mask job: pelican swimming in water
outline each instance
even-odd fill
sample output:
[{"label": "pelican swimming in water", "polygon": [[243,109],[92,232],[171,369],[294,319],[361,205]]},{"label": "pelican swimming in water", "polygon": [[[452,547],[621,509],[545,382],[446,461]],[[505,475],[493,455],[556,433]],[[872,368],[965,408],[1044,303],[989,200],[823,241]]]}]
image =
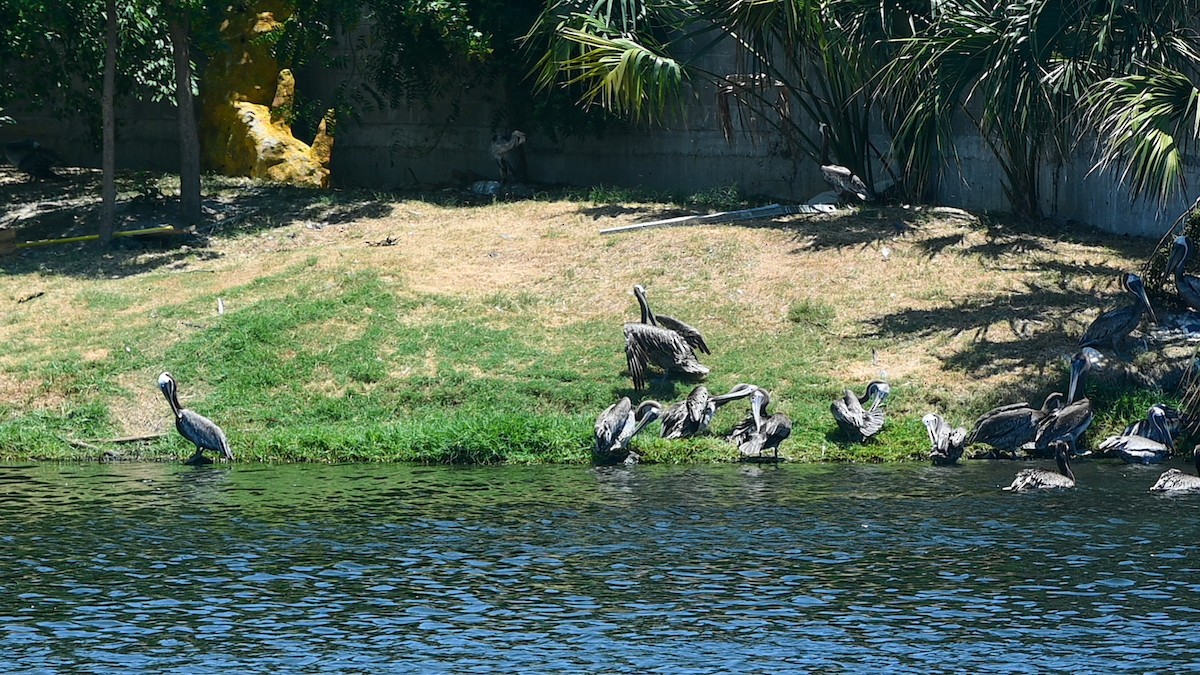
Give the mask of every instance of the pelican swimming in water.
[{"label": "pelican swimming in water", "polygon": [[1153,492],[1181,492],[1200,491],[1200,451],[1193,449],[1194,463],[1198,475],[1192,475],[1175,468],[1170,469],[1163,473],[1155,484],[1149,490]]},{"label": "pelican swimming in water", "polygon": [[668,408],[662,418],[662,438],[675,439],[687,438],[704,433],[708,428],[717,409],[728,402],[749,396],[753,393],[754,385],[738,384],[728,393],[717,396],[711,396],[707,388],[702,385],[695,387],[684,401],[679,402]]},{"label": "pelican swimming in water", "polygon": [[934,465],[955,465],[963,454],[967,433],[964,427],[953,428],[940,416],[935,413],[929,413],[922,418],[922,422],[926,428],[931,446],[931,450],[929,456]]},{"label": "pelican swimming in water", "polygon": [[614,463],[618,461],[628,461],[631,457],[635,463],[638,455],[630,452],[621,457],[622,451],[627,451],[630,440],[646,426],[660,416],[663,407],[657,402],[652,400],[643,401],[635,410],[628,397],[622,397],[619,401],[610,406],[598,416],[595,426],[595,446],[593,458],[598,463]]},{"label": "pelican swimming in water", "polygon": [[1060,440],[1052,442],[1051,446],[1059,472],[1038,468],[1031,468],[1020,471],[1011,484],[1002,489],[1008,491],[1022,491],[1034,489],[1071,489],[1076,487],[1076,481],[1070,465],[1070,445],[1065,441]]},{"label": "pelican swimming in water", "polygon": [[1103,358],[1096,350],[1090,347],[1084,347],[1071,360],[1069,388],[1065,406],[1049,415],[1038,423],[1034,440],[1035,452],[1052,450],[1051,445],[1058,441],[1064,441],[1068,444],[1072,452],[1076,452],[1077,441],[1091,423],[1094,415],[1090,401],[1084,394],[1085,379],[1093,363]]},{"label": "pelican swimming in water", "polygon": [[1200,277],[1184,273],[1185,269],[1192,247],[1191,237],[1181,235],[1176,238],[1166,268],[1167,274],[1174,274],[1178,297],[1185,306],[1195,311],[1200,311]]},{"label": "pelican swimming in water", "polygon": [[774,460],[779,461],[778,451],[779,445],[790,436],[792,428],[792,420],[780,412],[767,417],[767,409],[770,404],[770,397],[767,391],[752,384],[750,412],[739,424],[734,427],[728,440],[738,446],[741,458],[751,460],[761,459],[767,451],[773,451]]},{"label": "pelican swimming in water", "polygon": [[828,124],[823,122],[819,124],[822,140],[819,163],[822,176],[826,183],[833,187],[840,199],[848,200],[853,197],[862,202],[871,201],[871,194],[863,180],[846,167],[832,163],[830,156],[830,130]]},{"label": "pelican swimming in water", "polygon": [[868,385],[864,395],[859,397],[852,390],[846,389],[842,398],[834,401],[831,406],[831,412],[841,430],[854,441],[862,442],[876,435],[883,427],[885,420],[884,402],[890,394],[890,386],[884,381],[872,381]]},{"label": "pelican swimming in water", "polygon": [[167,372],[163,372],[158,379],[158,384],[173,412],[177,431],[186,439],[196,445],[196,451],[184,464],[197,465],[213,463],[202,453],[206,449],[218,452],[229,462],[234,459],[224,432],[211,420],[189,409],[182,408],[178,400],[176,380]]},{"label": "pelican swimming in water", "polygon": [[1109,310],[1101,314],[1092,322],[1079,341],[1078,347],[1095,347],[1111,345],[1114,351],[1120,351],[1118,343],[1127,338],[1138,325],[1144,312],[1149,313],[1151,323],[1158,322],[1149,301],[1141,277],[1132,273],[1124,273],[1121,277],[1121,286],[1135,298],[1135,302],[1129,305]]},{"label": "pelican swimming in water", "polygon": [[1159,406],[1152,406],[1147,424],[1143,430],[1146,435],[1134,434],[1125,434],[1107,437],[1097,448],[1101,452],[1115,454],[1128,464],[1155,464],[1167,461],[1174,449],[1173,439],[1167,431],[1165,410]]},{"label": "pelican swimming in water", "polygon": [[1061,392],[1053,392],[1046,397],[1040,409],[1031,407],[1027,402],[1009,404],[995,408],[985,413],[978,418],[966,441],[966,445],[981,443],[1002,451],[1015,451],[1034,440],[1038,423],[1063,406],[1064,396]]},{"label": "pelican swimming in water", "polygon": [[634,388],[639,390],[646,388],[646,369],[652,364],[661,368],[666,376],[672,371],[678,371],[697,377],[704,377],[710,370],[697,360],[694,350],[697,345],[703,345],[702,351],[706,351],[707,347],[698,331],[680,322],[675,322],[694,334],[689,336],[660,324],[662,320],[651,312],[642,286],[634,286],[634,294],[638,300],[641,312],[641,323],[625,323],[624,328],[626,343],[625,350],[628,368],[633,381]]}]

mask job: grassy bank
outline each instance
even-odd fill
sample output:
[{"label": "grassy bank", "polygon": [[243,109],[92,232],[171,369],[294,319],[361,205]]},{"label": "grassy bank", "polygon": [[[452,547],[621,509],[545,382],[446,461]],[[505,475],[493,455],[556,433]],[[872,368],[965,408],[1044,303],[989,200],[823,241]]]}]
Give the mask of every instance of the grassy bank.
[{"label": "grassy bank", "polygon": [[[796,425],[783,454],[801,460],[861,460],[923,457],[927,448],[920,416],[934,409],[963,425],[988,406],[1061,388],[1074,340],[1100,309],[1117,304],[1116,273],[1137,267],[1152,243],[1076,229],[1025,228],[951,211],[880,208],[852,213],[600,236],[598,229],[681,213],[678,204],[623,201],[623,194],[552,196],[522,202],[470,205],[442,195],[426,199],[217,185],[209,204],[215,221],[202,240],[153,248],[133,244],[104,254],[83,245],[29,249],[1,260],[0,295],[10,306],[0,325],[0,458],[94,459],[103,450],[145,458],[183,458],[191,449],[175,433],[155,379],[163,369],[176,375],[183,403],[222,424],[240,461],[587,462],[595,415],[621,395],[633,395],[625,370],[621,324],[638,316],[631,286],[644,284],[656,309],[701,326],[713,350],[708,388],[722,391],[738,382],[758,382]],[[835,395],[883,374],[892,382],[891,421],[879,441],[862,447],[841,442],[827,408]],[[0,195],[13,204],[58,198],[59,206],[26,220],[30,234],[69,235],[92,206],[79,196],[90,178],[77,176],[70,185],[30,186],[0,181]],[[670,444],[646,434],[634,444],[654,461],[732,461],[737,453],[714,437]],[[1149,395],[1104,389],[1094,435],[1103,434],[1151,399]],[[167,209],[137,196],[128,194],[127,226],[152,226]],[[659,385],[648,396],[672,402],[686,395],[690,382]],[[713,429],[726,432],[745,411],[741,405],[720,412]],[[104,439],[171,432],[141,444],[108,444]],[[74,202],[52,192],[77,190]]]}]

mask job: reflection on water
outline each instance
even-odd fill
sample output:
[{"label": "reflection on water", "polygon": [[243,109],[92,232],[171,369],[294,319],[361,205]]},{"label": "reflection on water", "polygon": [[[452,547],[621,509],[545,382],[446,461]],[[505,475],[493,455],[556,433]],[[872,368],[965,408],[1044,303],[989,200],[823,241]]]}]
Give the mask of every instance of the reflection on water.
[{"label": "reflection on water", "polygon": [[1188,624],[1197,618],[1195,498],[1147,495],[1160,469],[1082,463],[1078,491],[1018,496],[1000,491],[1021,466],[1009,463],[972,463],[956,469],[908,465],[460,468],[377,465],[188,467],[156,464],[0,466],[0,659],[11,672],[46,673],[86,667],[86,672],[565,672],[973,672],[1179,671],[1195,667]]}]

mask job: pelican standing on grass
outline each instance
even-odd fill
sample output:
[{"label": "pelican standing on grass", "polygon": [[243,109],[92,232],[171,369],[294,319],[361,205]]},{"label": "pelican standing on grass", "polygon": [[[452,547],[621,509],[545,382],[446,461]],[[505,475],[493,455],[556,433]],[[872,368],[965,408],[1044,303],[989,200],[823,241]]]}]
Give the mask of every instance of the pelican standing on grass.
[{"label": "pelican standing on grass", "polygon": [[[834,401],[831,405],[831,412],[841,430],[854,441],[862,442],[876,435],[883,427],[886,417],[883,405],[890,393],[890,386],[884,381],[871,381],[862,397],[857,396],[852,390],[846,389],[842,398]],[[865,400],[868,406],[862,405]]]},{"label": "pelican standing on grass", "polygon": [[657,402],[652,400],[644,401],[634,409],[628,397],[622,397],[619,401],[610,406],[598,416],[595,426],[595,441],[594,460],[600,463],[609,463],[615,461],[628,461],[631,457],[635,463],[638,458],[636,454],[631,452],[619,458],[620,452],[628,450],[629,441],[646,426],[660,416],[663,407]]},{"label": "pelican standing on grass", "polygon": [[1011,484],[1002,490],[1008,491],[1022,491],[1036,489],[1072,489],[1076,487],[1075,477],[1070,465],[1070,447],[1067,442],[1059,440],[1051,444],[1058,469],[1058,473],[1039,468],[1025,469],[1019,472]]},{"label": "pelican standing on grass", "polygon": [[1109,310],[1101,314],[1092,322],[1079,341],[1078,347],[1098,347],[1111,345],[1114,351],[1120,352],[1119,343],[1127,338],[1138,325],[1144,312],[1149,313],[1151,323],[1158,322],[1149,301],[1141,277],[1132,273],[1123,273],[1121,277],[1121,287],[1134,296],[1135,302],[1129,305]]},{"label": "pelican standing on grass", "polygon": [[1174,274],[1178,297],[1185,306],[1195,311],[1200,311],[1200,277],[1184,273],[1185,269],[1192,247],[1192,242],[1190,238],[1182,235],[1176,238],[1166,268],[1168,274]]},{"label": "pelican standing on grass", "polygon": [[779,445],[790,436],[792,425],[790,418],[780,412],[767,417],[767,408],[770,404],[770,397],[767,391],[757,386],[749,385],[751,398],[750,413],[732,431],[728,440],[738,446],[742,458],[752,460],[761,459],[766,451],[773,451],[774,460],[778,461],[779,457],[778,453]]},{"label": "pelican standing on grass", "polygon": [[666,410],[662,418],[662,437],[668,439],[688,438],[706,432],[717,409],[730,401],[750,396],[755,388],[752,384],[738,384],[726,394],[712,397],[707,388],[702,385],[695,387],[684,401],[675,404]]},{"label": "pelican standing on grass", "polygon": [[708,348],[698,330],[671,318],[671,321],[684,332],[667,327],[661,317],[656,317],[651,311],[642,286],[634,286],[634,294],[640,305],[641,323],[625,323],[624,328],[626,343],[625,350],[628,368],[633,381],[634,388],[639,390],[646,388],[646,371],[649,365],[656,365],[664,371],[664,377],[669,375],[671,371],[678,371],[696,377],[704,377],[710,370],[697,360],[694,349],[698,348],[708,354]]},{"label": "pelican standing on grass", "polygon": [[1033,408],[1027,401],[997,407],[981,415],[964,443],[970,445],[978,443],[986,444],[999,451],[1016,451],[1034,440],[1038,423],[1051,414],[1063,407],[1064,395],[1060,392],[1053,392],[1046,397],[1041,408]]},{"label": "pelican standing on grass", "polygon": [[1085,347],[1072,358],[1069,386],[1066,405],[1045,418],[1038,424],[1035,439],[1035,451],[1053,451],[1053,445],[1060,441],[1067,443],[1072,453],[1076,451],[1078,440],[1091,423],[1094,415],[1090,401],[1084,394],[1085,379],[1093,364],[1102,358],[1099,352],[1090,347]]},{"label": "pelican standing on grass", "polygon": [[956,464],[963,454],[966,443],[967,432],[964,427],[953,428],[939,415],[935,413],[929,413],[922,418],[922,422],[926,428],[931,447],[929,456],[934,465],[947,466]]},{"label": "pelican standing on grass", "polygon": [[158,379],[158,386],[168,401],[174,415],[176,429],[186,439],[196,445],[196,452],[184,463],[190,465],[199,465],[213,463],[202,453],[206,449],[221,453],[225,460],[230,461],[234,459],[224,432],[211,420],[189,409],[182,408],[178,400],[176,380],[167,372],[163,372]]}]

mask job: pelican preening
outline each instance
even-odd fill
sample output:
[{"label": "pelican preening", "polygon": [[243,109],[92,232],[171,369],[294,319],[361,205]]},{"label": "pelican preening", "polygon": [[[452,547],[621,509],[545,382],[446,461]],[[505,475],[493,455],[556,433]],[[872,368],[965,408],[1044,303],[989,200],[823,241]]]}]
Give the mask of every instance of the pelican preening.
[{"label": "pelican preening", "polygon": [[1186,264],[1191,252],[1192,244],[1190,237],[1181,235],[1175,239],[1166,268],[1166,273],[1174,275],[1178,297],[1185,306],[1196,311],[1200,311],[1200,277],[1186,274],[1185,270]]},{"label": "pelican preening", "polygon": [[1058,469],[1058,473],[1039,468],[1025,469],[1019,472],[1011,484],[1003,489],[1007,491],[1022,491],[1034,489],[1053,489],[1057,488],[1070,489],[1076,486],[1075,478],[1070,465],[1070,446],[1066,441],[1058,440],[1050,444]]},{"label": "pelican preening", "polygon": [[1048,415],[1038,423],[1034,441],[1036,451],[1053,451],[1053,445],[1058,442],[1066,442],[1072,452],[1076,451],[1077,441],[1091,423],[1094,415],[1090,401],[1084,394],[1085,379],[1093,364],[1103,357],[1092,347],[1085,347],[1072,358],[1069,387],[1065,406]]},{"label": "pelican preening", "polygon": [[620,461],[637,460],[637,455],[631,452],[621,455],[622,451],[627,451],[630,440],[646,426],[662,414],[662,405],[652,400],[644,401],[634,409],[628,397],[622,397],[619,401],[610,406],[598,416],[595,426],[595,442],[594,459],[599,463],[612,463]]},{"label": "pelican preening", "polygon": [[662,417],[662,438],[675,439],[687,438],[704,433],[708,428],[717,409],[728,402],[750,396],[755,389],[754,385],[738,384],[728,393],[717,396],[711,396],[707,388],[702,385],[695,387],[685,400],[670,406]]},{"label": "pelican preening", "polygon": [[826,123],[820,122],[819,129],[822,139],[819,164],[822,175],[825,181],[831,186],[841,199],[848,199],[853,198],[864,202],[872,200],[871,192],[861,178],[854,174],[849,168],[832,163],[830,157],[830,132],[829,127]]},{"label": "pelican preening", "polygon": [[779,461],[778,449],[783,440],[790,436],[792,428],[792,420],[780,412],[767,417],[767,408],[770,404],[770,397],[767,391],[759,387],[750,385],[751,406],[749,414],[732,430],[729,441],[737,445],[742,458],[751,460],[763,458],[766,451],[773,451],[774,460]]},{"label": "pelican preening", "polygon": [[651,363],[663,370],[666,377],[672,371],[677,371],[701,378],[709,373],[709,369],[697,361],[694,349],[709,353],[708,347],[699,331],[684,323],[669,317],[658,317],[651,312],[643,286],[636,285],[633,292],[639,303],[641,312],[641,323],[625,323],[624,330],[626,342],[625,353],[634,388],[640,390],[646,388],[646,370]]},{"label": "pelican preening", "polygon": [[868,385],[864,395],[859,397],[852,390],[846,389],[842,398],[834,401],[831,406],[831,411],[840,429],[854,441],[862,442],[876,435],[883,427],[885,420],[884,404],[890,393],[890,386],[884,381],[872,381]]},{"label": "pelican preening", "polygon": [[158,379],[158,386],[168,401],[174,415],[176,428],[184,438],[196,445],[196,451],[185,463],[191,465],[207,464],[213,462],[202,454],[205,449],[221,453],[225,460],[231,461],[234,459],[224,432],[211,420],[189,409],[182,408],[178,400],[176,380],[167,372],[163,372]]},{"label": "pelican preening", "polygon": [[931,444],[930,457],[934,465],[955,465],[962,455],[966,444],[967,433],[964,427],[952,428],[945,420],[935,413],[928,413],[921,419],[926,429]]},{"label": "pelican preening", "polygon": [[1040,409],[1023,402],[1000,406],[985,413],[978,418],[966,441],[966,446],[978,443],[986,444],[997,450],[1012,451],[1018,450],[1035,439],[1037,426],[1046,417],[1063,407],[1064,395],[1059,392],[1053,392],[1046,397]]},{"label": "pelican preening", "polygon": [[1166,461],[1174,450],[1174,440],[1167,430],[1166,411],[1162,406],[1152,406],[1144,427],[1140,421],[1136,426],[1143,434],[1124,434],[1107,438],[1098,447],[1098,451],[1115,454],[1127,463],[1138,464],[1154,464]]},{"label": "pelican preening", "polygon": [[1111,345],[1114,351],[1120,351],[1119,345],[1138,325],[1144,312],[1148,313],[1152,323],[1157,323],[1156,318],[1148,298],[1141,277],[1132,273],[1124,273],[1121,277],[1121,286],[1136,299],[1133,304],[1105,311],[1093,321],[1078,342],[1078,347],[1099,347]]},{"label": "pelican preening", "polygon": [[60,177],[53,170],[54,166],[62,163],[60,158],[55,153],[34,140],[27,139],[5,144],[4,153],[7,160],[20,171],[38,179],[55,179]]}]

